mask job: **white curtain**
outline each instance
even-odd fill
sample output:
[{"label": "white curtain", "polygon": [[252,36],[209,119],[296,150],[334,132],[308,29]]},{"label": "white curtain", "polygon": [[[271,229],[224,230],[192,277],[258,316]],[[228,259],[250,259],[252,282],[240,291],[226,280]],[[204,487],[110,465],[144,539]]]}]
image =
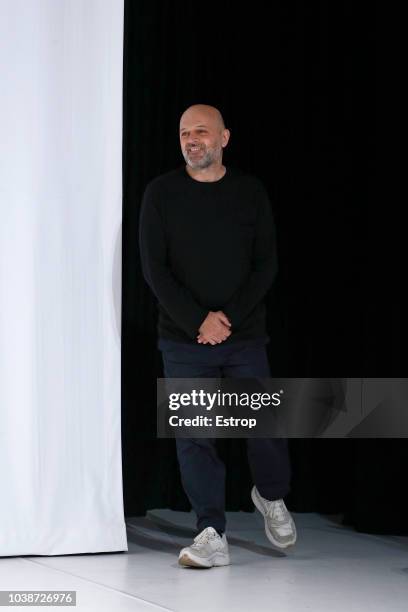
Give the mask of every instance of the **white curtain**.
[{"label": "white curtain", "polygon": [[0,114],[1,118],[0,167],[0,555],[48,555],[127,550],[122,491],[120,379],[122,78],[123,38],[123,0],[0,0]]}]

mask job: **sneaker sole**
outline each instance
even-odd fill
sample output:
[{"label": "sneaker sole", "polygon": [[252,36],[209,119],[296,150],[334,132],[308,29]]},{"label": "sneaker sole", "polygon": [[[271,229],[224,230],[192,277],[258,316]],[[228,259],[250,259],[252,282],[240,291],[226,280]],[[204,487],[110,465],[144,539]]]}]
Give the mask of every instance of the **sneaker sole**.
[{"label": "sneaker sole", "polygon": [[208,564],[205,564],[205,560],[199,558],[187,553],[183,553],[178,560],[179,565],[186,567],[194,567],[198,568],[207,569],[214,567],[225,566],[230,565],[230,560],[229,556],[221,555],[217,553],[208,560]]},{"label": "sneaker sole", "polygon": [[269,529],[263,508],[260,501],[257,498],[252,488],[251,493],[251,497],[254,504],[261,514],[263,515],[264,519],[265,532],[268,539],[273,545],[280,549],[285,549],[289,548],[295,544],[297,539],[296,527],[294,527],[295,531],[295,535],[293,540],[287,543],[283,544],[275,539]]}]

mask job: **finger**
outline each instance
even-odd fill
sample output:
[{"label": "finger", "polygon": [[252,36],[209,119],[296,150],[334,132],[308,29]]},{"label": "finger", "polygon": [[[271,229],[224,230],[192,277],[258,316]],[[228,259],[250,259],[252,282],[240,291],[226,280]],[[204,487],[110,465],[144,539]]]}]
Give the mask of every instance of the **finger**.
[{"label": "finger", "polygon": [[231,327],[231,325],[227,318],[223,318],[219,319],[223,326],[225,326],[229,328]]},{"label": "finger", "polygon": [[227,316],[221,311],[219,316],[222,322],[229,327],[231,326],[231,324]]},{"label": "finger", "polygon": [[222,339],[220,340],[225,341],[231,334],[231,332],[225,332],[224,334],[218,337],[218,339]]},{"label": "finger", "polygon": [[216,314],[216,319],[217,317],[218,322],[222,323],[223,325],[227,325],[226,317],[222,311],[218,311],[214,314]]}]

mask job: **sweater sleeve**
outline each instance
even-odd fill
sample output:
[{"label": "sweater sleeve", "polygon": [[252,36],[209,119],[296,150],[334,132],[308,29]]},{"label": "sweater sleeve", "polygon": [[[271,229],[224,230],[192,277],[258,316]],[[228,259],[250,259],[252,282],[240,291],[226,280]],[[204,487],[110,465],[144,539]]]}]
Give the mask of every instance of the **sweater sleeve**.
[{"label": "sweater sleeve", "polygon": [[239,327],[257,304],[262,300],[274,281],[278,270],[275,226],[269,198],[262,183],[258,183],[256,197],[258,208],[252,256],[252,269],[243,283],[227,302],[222,309],[231,322],[231,331]]},{"label": "sweater sleeve", "polygon": [[172,272],[168,264],[166,239],[163,219],[157,207],[157,194],[152,186],[148,184],[143,197],[139,220],[139,245],[142,271],[144,278],[159,302],[168,313],[170,317],[190,338],[195,339],[198,334],[198,330],[209,311],[197,304],[190,291],[179,282]]}]

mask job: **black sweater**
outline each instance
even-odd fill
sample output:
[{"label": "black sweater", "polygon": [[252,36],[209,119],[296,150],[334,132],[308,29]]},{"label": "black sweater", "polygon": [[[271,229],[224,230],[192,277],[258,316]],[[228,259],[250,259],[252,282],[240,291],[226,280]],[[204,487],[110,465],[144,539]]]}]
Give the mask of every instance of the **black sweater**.
[{"label": "black sweater", "polygon": [[213,182],[201,182],[192,178],[184,166],[157,177],[148,184],[144,193],[139,221],[139,245],[144,278],[157,298],[159,311],[158,337],[196,345],[198,330],[210,310],[222,310],[231,321],[231,336],[221,344],[266,337],[266,309],[263,299],[275,278],[277,271],[276,237],[271,206],[263,184],[254,176],[229,167],[222,178]]}]

